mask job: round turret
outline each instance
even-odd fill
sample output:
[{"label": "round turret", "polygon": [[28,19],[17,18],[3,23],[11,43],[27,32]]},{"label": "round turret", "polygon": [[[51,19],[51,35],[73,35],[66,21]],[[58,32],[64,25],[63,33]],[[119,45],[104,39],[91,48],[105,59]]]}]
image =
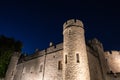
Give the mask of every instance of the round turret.
[{"label": "round turret", "polygon": [[63,28],[63,33],[64,37],[63,44],[63,80],[90,80],[89,72],[88,61],[86,49],[85,38],[84,33],[84,29],[82,21],[78,20],[71,19],[64,23]]}]

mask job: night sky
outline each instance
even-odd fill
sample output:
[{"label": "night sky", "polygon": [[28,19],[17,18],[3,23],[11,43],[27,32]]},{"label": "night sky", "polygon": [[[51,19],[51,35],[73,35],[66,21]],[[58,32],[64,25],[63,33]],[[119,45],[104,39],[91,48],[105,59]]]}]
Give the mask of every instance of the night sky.
[{"label": "night sky", "polygon": [[49,46],[49,42],[52,42],[56,44],[62,42],[63,40],[62,29],[63,31],[63,24],[66,20],[71,19],[79,19],[83,21],[86,33],[85,32],[86,38],[86,40],[97,38],[102,42],[105,50],[120,50],[120,9],[119,2],[118,2],[107,0],[101,1],[103,0],[87,0],[89,1],[83,0],[57,0],[47,0],[49,1],[43,0],[18,0],[14,1],[10,0],[9,1],[3,0],[4,1],[0,1],[0,35],[4,35],[8,37],[13,37],[17,40],[19,40],[23,42],[23,53],[28,53],[30,54],[34,52],[36,48],[39,48],[39,50],[45,49]]}]

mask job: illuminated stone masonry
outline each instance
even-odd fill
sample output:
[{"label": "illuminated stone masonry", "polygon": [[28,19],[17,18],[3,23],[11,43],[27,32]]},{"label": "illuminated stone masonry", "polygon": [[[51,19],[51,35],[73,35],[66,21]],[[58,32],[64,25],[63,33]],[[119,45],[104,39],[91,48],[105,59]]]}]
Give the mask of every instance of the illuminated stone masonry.
[{"label": "illuminated stone masonry", "polygon": [[106,59],[109,66],[110,72],[111,70],[114,74],[119,73],[120,73],[120,51],[112,51],[110,52],[106,51],[105,54],[104,54]]},{"label": "illuminated stone masonry", "polygon": [[96,39],[90,40],[86,42],[85,39],[84,32],[84,25],[82,21],[73,19],[69,19],[71,20],[66,21],[63,26],[63,42],[56,45],[53,45],[52,41],[51,43],[50,41],[50,45],[47,49],[39,51],[38,48],[33,55],[27,56],[20,55],[20,53],[16,52],[14,53],[12,57],[7,71],[6,74],[5,80],[120,80],[120,52],[117,51],[105,52],[101,43]]}]

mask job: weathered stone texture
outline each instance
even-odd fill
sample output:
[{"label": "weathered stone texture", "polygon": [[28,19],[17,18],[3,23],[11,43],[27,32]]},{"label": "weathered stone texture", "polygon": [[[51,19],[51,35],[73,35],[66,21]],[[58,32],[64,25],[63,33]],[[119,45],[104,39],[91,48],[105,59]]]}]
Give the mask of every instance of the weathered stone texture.
[{"label": "weathered stone texture", "polygon": [[[17,70],[16,74],[14,78],[14,80],[40,80],[38,79],[42,80],[43,76],[43,73],[44,61],[45,56],[43,56],[41,57],[27,61],[23,63],[21,63],[17,66]],[[40,70],[41,65],[43,66],[42,69],[42,73]]]},{"label": "weathered stone texture", "polygon": [[60,50],[60,51],[52,53],[53,54],[47,54],[46,57],[45,70],[44,80],[62,80],[62,70],[58,70],[58,62],[61,61],[62,61],[63,57],[62,59],[63,51],[64,50]]},{"label": "weathered stone texture", "polygon": [[[63,76],[64,74],[63,80],[90,80],[89,71],[88,65],[88,61],[86,49],[84,34],[83,23],[81,21],[77,20],[70,19],[72,20],[68,20],[64,25],[64,29],[63,33],[64,37],[63,48],[64,46],[63,53],[63,70],[64,68],[63,72]],[[64,61],[66,61],[66,57],[64,56],[67,56],[67,63]],[[77,56],[79,60],[78,61],[77,63]]]},{"label": "weathered stone texture", "polygon": [[105,52],[105,57],[107,62],[109,66],[110,71],[112,71],[114,73],[120,73],[120,64],[119,66],[120,62],[120,52],[118,51],[111,51],[111,53],[109,52]]},{"label": "weathered stone texture", "polygon": [[11,57],[11,60],[8,67],[8,71],[7,69],[5,80],[13,80],[15,73],[18,61],[19,57],[20,57],[20,53],[16,52],[12,54],[14,55]]},{"label": "weathered stone texture", "polygon": [[102,75],[101,69],[100,65],[101,67],[98,56],[92,54],[96,54],[96,52],[91,49],[87,46],[87,51],[88,55],[87,53],[88,57],[88,59],[89,63],[88,61],[89,65],[90,73],[90,77],[91,79],[89,80],[103,80]]}]

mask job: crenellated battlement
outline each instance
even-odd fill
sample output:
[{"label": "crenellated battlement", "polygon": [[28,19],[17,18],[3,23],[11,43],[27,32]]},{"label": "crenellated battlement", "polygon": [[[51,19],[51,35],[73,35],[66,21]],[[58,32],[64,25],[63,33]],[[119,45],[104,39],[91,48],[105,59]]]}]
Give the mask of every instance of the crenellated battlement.
[{"label": "crenellated battlement", "polygon": [[35,58],[44,56],[44,55],[52,53],[63,49],[63,43],[59,43],[59,44],[51,46],[49,48],[39,51],[35,52],[35,54],[28,56],[27,55],[24,59],[25,61],[30,60]]},{"label": "crenellated battlement", "polygon": [[120,71],[120,51],[110,51],[112,52],[106,51],[108,52],[104,52],[106,53],[104,54],[107,61],[108,65],[110,69],[113,73],[119,73]]},{"label": "crenellated battlement", "polygon": [[[48,48],[44,50],[36,52],[39,54],[40,56],[42,53],[42,55],[51,53],[56,51],[64,49],[63,48],[63,43],[62,43],[55,45],[51,46]],[[38,55],[37,54],[37,56],[38,56]]]},{"label": "crenellated battlement", "polygon": [[[92,49],[96,51],[100,51],[98,50],[101,49],[103,49],[103,46],[101,42],[96,38],[95,38],[91,40],[90,40],[87,42],[86,42],[88,46]],[[98,49],[98,48],[99,48],[99,49]]]},{"label": "crenellated battlement", "polygon": [[63,43],[61,43],[54,46],[50,46],[52,47],[47,48],[46,53],[49,53],[57,51],[63,49]]},{"label": "crenellated battlement", "polygon": [[120,56],[120,51],[116,51],[114,50],[112,51],[106,51],[104,55],[105,55],[105,58],[111,57],[115,57],[113,58]]},{"label": "crenellated battlement", "polygon": [[83,29],[83,25],[82,21],[75,19],[71,19],[67,21],[63,24],[63,28],[65,29],[71,26],[73,26],[82,27]]}]

